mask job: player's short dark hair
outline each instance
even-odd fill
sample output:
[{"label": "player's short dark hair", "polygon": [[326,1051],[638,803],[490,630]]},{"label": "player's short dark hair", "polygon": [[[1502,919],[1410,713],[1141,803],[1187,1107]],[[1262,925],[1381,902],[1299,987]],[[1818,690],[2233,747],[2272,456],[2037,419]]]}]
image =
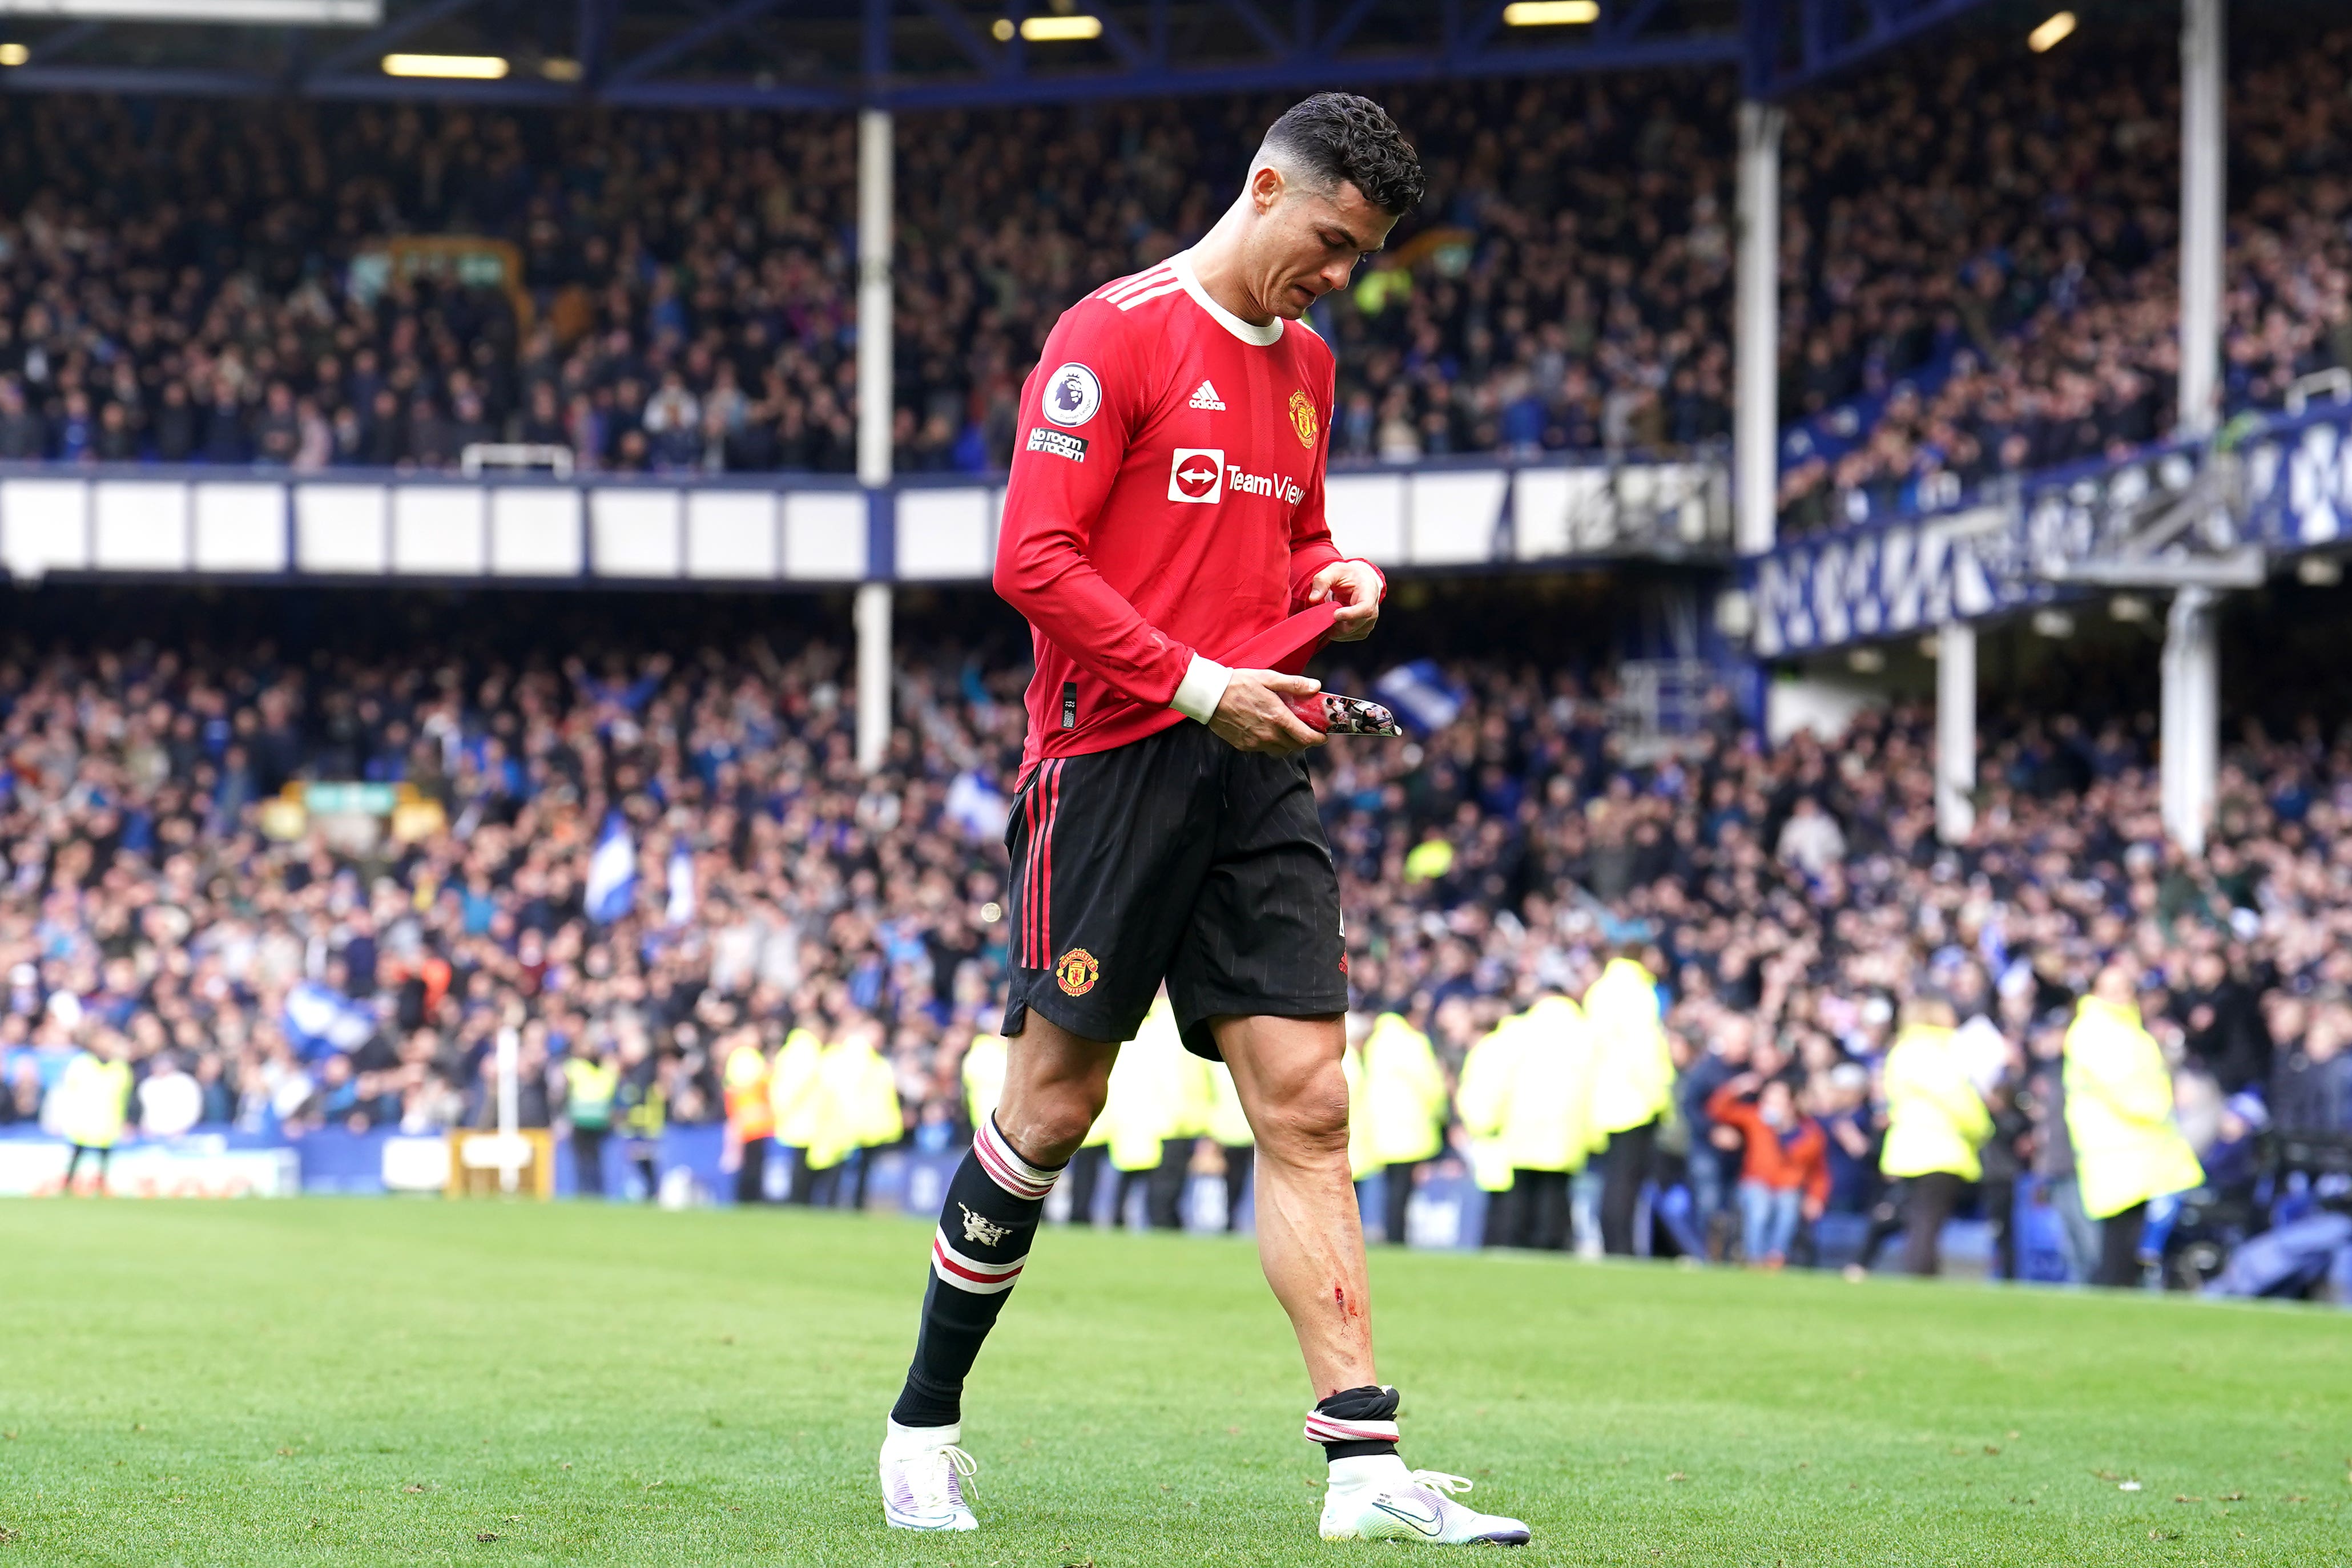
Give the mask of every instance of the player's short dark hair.
[{"label": "player's short dark hair", "polygon": [[1416,152],[1384,110],[1367,98],[1341,92],[1322,92],[1306,99],[1284,113],[1266,132],[1263,147],[1331,189],[1344,182],[1355,184],[1368,201],[1395,218],[1410,212],[1420,203],[1427,183]]}]

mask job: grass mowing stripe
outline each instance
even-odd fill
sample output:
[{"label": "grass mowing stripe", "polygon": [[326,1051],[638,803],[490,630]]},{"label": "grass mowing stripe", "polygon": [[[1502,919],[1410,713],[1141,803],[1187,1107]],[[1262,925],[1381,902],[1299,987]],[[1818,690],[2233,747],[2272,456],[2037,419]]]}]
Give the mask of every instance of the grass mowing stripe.
[{"label": "grass mowing stripe", "polygon": [[[1128,1564],[1326,1563],[1363,1554],[1313,1539],[1321,1458],[1297,1433],[1308,1396],[1287,1331],[1245,1242],[1047,1230],[966,1399],[983,1531],[950,1541],[883,1531],[871,1471],[880,1423],[909,1353],[929,1228],[910,1222],[824,1214],[304,1200],[236,1205],[0,1203],[0,1564],[436,1563]],[[1372,1275],[1383,1375],[1406,1390],[1407,1458],[1476,1479],[1471,1501],[1530,1521],[1528,1563],[2351,1563],[2352,1356],[2341,1316],[2317,1310],[1565,1261],[1383,1252]]]}]

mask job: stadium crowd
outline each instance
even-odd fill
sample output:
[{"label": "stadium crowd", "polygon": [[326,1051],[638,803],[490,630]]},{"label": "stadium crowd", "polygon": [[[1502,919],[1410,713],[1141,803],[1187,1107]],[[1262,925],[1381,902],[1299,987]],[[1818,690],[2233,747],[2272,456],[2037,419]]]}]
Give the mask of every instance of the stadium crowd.
[{"label": "stadium crowd", "polygon": [[[1021,747],[1023,666],[942,647],[900,672],[898,731],[880,773],[856,771],[839,651],[742,641],[722,653],[282,658],[268,643],[18,647],[0,660],[0,1122],[42,1122],[96,1150],[131,1125],[145,1132],[491,1125],[499,1036],[514,1031],[523,1124],[641,1141],[669,1120],[730,1123],[739,1145],[793,1147],[795,1197],[865,1174],[860,1146],[948,1147],[985,1104],[1006,952],[1003,830]],[[1457,1157],[1491,1190],[1490,1240],[1542,1247],[1605,1240],[1769,1261],[1827,1255],[1811,1221],[1836,1215],[1880,1238],[1911,1218],[1911,1265],[1935,1266],[1920,1229],[1977,1189],[1996,1221],[2022,1175],[2053,1191],[2077,1176],[2061,1067],[2089,995],[2136,1041],[2214,1182],[2251,1186],[2260,1138],[2352,1135],[2352,743],[2317,729],[2244,735],[2228,754],[2211,850],[2194,859],[2163,846],[2145,719],[2014,715],[1983,753],[1974,837],[1948,848],[1934,836],[1927,713],[1909,706],[1864,713],[1843,737],[1765,747],[1721,699],[1679,749],[1634,757],[1612,725],[1610,681],[1492,662],[1416,666],[1415,739],[1332,743],[1314,770],[1342,882],[1360,1052],[1359,1174],[1386,1173],[1385,1230],[1401,1239],[1412,1185]],[[1107,1152],[1168,1221],[1186,1168],[1239,1165],[1246,1140],[1203,1092],[1115,1095]],[[393,786],[397,803],[358,805],[300,793],[310,780]],[[1376,671],[1339,669],[1335,688],[1371,690]],[[2074,1228],[2080,1271],[2099,1268],[2095,1239]],[[1656,1239],[1632,1235],[1645,1183]],[[1905,1033],[1941,1043],[1900,1066]]]},{"label": "stadium crowd", "polygon": [[[486,438],[568,446],[593,468],[848,470],[854,453],[853,130],[846,122],[744,115],[564,117],[419,108],[216,106],[11,96],[0,112],[0,458],[445,467]],[[2153,28],[2084,49],[2020,58],[2011,38],[1958,38],[1792,104],[1787,138],[1782,406],[1792,421],[1858,410],[1811,426],[1782,486],[1790,527],[1812,527],[2163,436],[2171,410],[2176,68],[2170,34]],[[1721,75],[1663,75],[1400,89],[1392,106],[1423,149],[1432,193],[1383,260],[1315,318],[1341,362],[1334,455],[1368,462],[1467,451],[1678,451],[1728,432],[1733,83]],[[897,458],[902,471],[1002,467],[1018,387],[1055,315],[1087,288],[1162,258],[1212,222],[1276,103],[1234,99],[906,118],[900,132]],[[2340,174],[2352,31],[2278,26],[2233,40],[2230,405],[2275,406],[2296,374],[2352,361],[2352,188]]]}]

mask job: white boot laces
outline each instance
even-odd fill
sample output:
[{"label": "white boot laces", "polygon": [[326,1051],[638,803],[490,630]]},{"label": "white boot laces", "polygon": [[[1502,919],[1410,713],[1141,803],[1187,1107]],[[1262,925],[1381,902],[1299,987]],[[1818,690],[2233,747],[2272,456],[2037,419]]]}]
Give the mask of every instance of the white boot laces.
[{"label": "white boot laces", "polygon": [[1451,1495],[1468,1493],[1475,1484],[1470,1479],[1449,1473],[1425,1469],[1414,1469],[1410,1474],[1411,1480],[1417,1485]]},{"label": "white boot laces", "polygon": [[932,1451],[940,1464],[921,1464],[912,1467],[914,1472],[909,1479],[920,1502],[933,1508],[944,1507],[961,1498],[961,1489],[958,1479],[968,1480],[976,1473],[976,1461],[958,1446],[948,1443]]}]

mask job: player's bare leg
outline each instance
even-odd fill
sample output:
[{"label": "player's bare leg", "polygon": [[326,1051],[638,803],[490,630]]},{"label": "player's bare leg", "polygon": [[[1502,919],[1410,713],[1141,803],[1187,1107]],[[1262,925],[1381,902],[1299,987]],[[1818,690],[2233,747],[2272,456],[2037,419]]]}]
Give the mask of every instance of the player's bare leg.
[{"label": "player's bare leg", "polygon": [[1082,1038],[1033,1011],[1026,1013],[1022,1032],[1007,1040],[1006,1075],[995,1116],[999,1127],[1016,1150],[1034,1164],[1048,1166],[1063,1166],[1074,1155],[1106,1103],[1109,1076],[1119,1047]]},{"label": "player's bare leg", "polygon": [[1341,1018],[1298,1019],[1262,1017],[1220,1017],[1210,1023],[1256,1140],[1253,1203],[1262,1268],[1293,1325],[1317,1399],[1376,1383],[1364,1247],[1349,1160],[1349,1093],[1340,1061],[1346,1040]]},{"label": "player's bare leg", "polygon": [[1255,1208],[1262,1268],[1294,1327],[1318,1401],[1307,1417],[1307,1437],[1323,1445],[1332,1470],[1319,1526],[1325,1539],[1380,1538],[1440,1543],[1525,1543],[1530,1533],[1518,1521],[1480,1514],[1451,1500],[1471,1483],[1442,1472],[1408,1470],[1397,1454],[1397,1392],[1376,1383],[1364,1246],[1349,1161],[1349,1095],[1342,1065],[1343,1019],[1226,1016],[1210,1023],[1256,1140]]},{"label": "player's bare leg", "polygon": [[918,1344],[906,1385],[887,1425],[879,1468],[887,1523],[897,1528],[960,1531],[978,1527],[961,1484],[976,1467],[961,1447],[961,1394],[965,1378],[1023,1267],[1047,1192],[1102,1109],[1117,1047],[1077,1037],[1031,1011],[1021,1032],[1008,1040],[1006,1078],[1000,1105],[950,1181],[933,1251]]}]

